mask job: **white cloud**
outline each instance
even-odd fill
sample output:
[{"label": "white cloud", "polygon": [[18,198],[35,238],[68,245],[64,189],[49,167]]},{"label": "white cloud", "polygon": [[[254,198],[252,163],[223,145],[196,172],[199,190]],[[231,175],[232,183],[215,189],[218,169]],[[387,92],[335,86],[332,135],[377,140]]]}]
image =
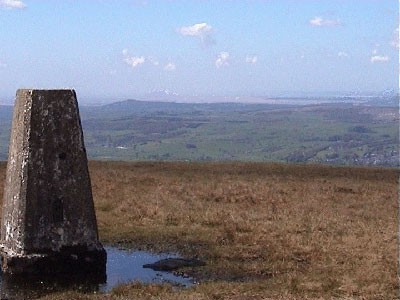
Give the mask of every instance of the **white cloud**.
[{"label": "white cloud", "polygon": [[133,68],[137,67],[138,65],[142,64],[146,61],[145,57],[142,56],[138,57],[130,57],[128,56],[123,59],[123,60],[125,63],[129,65]]},{"label": "white cloud", "polygon": [[230,56],[228,52],[220,52],[215,63],[216,67],[219,68],[224,65],[229,65],[228,60]]},{"label": "white cloud", "polygon": [[343,51],[339,51],[341,52],[338,52],[337,56],[338,54],[338,57],[349,57],[348,53]]},{"label": "white cloud", "polygon": [[0,6],[1,6],[7,9],[17,8],[22,9],[27,7],[22,1],[18,0],[0,0]]},{"label": "white cloud", "polygon": [[122,54],[124,57],[123,61],[127,64],[133,68],[134,68],[141,64],[145,63],[146,59],[144,56],[129,56],[128,53],[128,49],[123,49],[122,52]]},{"label": "white cloud", "polygon": [[159,61],[155,58],[150,56],[146,59],[155,66],[158,66],[159,65]]},{"label": "white cloud", "polygon": [[258,57],[256,56],[246,56],[245,61],[248,63],[254,64],[258,61]]},{"label": "white cloud", "polygon": [[210,34],[212,31],[212,27],[206,23],[198,23],[200,24],[195,24],[191,26],[183,27],[178,28],[177,30],[181,35],[186,36],[194,36],[201,37]]},{"label": "white cloud", "polygon": [[372,56],[370,60],[372,62],[370,63],[381,62],[385,62],[389,61],[389,57],[387,56],[376,55]]},{"label": "white cloud", "polygon": [[340,19],[330,19],[319,17],[315,17],[311,19],[310,18],[309,23],[310,25],[320,27],[329,27],[338,26],[342,24]]},{"label": "white cloud", "polygon": [[[129,56],[129,52],[127,48],[122,50],[122,55],[124,56],[123,61],[127,64],[133,68],[134,68],[142,64],[149,63],[155,66],[159,66],[161,64],[160,63],[157,58],[150,56],[144,57],[146,56]],[[169,71],[173,71],[176,69],[176,65],[172,62],[170,61],[164,66],[164,70]]]},{"label": "white cloud", "polygon": [[213,31],[213,27],[206,23],[199,23],[191,26],[186,26],[177,28],[177,32],[183,36],[191,36],[200,38],[201,42],[206,45],[213,44],[216,42],[212,39],[211,34]]},{"label": "white cloud", "polygon": [[151,63],[152,65],[157,66],[159,65],[159,61],[155,58],[151,56],[145,57],[142,56],[138,57],[129,57],[128,54],[128,49],[124,49],[122,50],[122,54],[125,58],[124,59],[125,62],[133,67],[135,67],[139,64],[145,63],[147,61]]},{"label": "white cloud", "polygon": [[165,65],[164,70],[169,71],[174,71],[176,69],[176,65],[172,62],[169,62]]}]

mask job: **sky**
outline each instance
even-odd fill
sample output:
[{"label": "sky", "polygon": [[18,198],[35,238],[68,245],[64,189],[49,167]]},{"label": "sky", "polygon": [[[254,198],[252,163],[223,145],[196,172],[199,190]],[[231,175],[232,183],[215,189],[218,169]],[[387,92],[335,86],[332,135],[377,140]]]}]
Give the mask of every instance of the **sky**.
[{"label": "sky", "polygon": [[375,92],[398,87],[398,0],[236,0],[180,0],[10,0],[0,0],[0,99],[12,99],[17,88],[76,88],[79,97],[89,99],[134,97],[165,89],[184,95],[229,95],[278,95],[288,93]]}]

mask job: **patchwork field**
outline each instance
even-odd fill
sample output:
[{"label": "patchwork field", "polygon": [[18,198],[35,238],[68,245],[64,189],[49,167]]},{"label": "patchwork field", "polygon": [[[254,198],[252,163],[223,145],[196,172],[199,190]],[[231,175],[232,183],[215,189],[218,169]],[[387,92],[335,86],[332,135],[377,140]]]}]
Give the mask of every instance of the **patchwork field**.
[{"label": "patchwork field", "polygon": [[[91,159],[135,161],[149,160],[180,161],[272,161],[362,165],[399,166],[398,140],[398,108],[394,106],[388,107],[345,104],[331,104],[302,106],[224,103],[218,104],[188,104],[157,102],[145,102],[130,100],[96,107],[81,107],[81,115],[88,155]],[[0,159],[6,160],[11,112],[11,107],[0,107]]]},{"label": "patchwork field", "polygon": [[[121,285],[107,294],[82,294],[74,292],[47,296],[46,299],[276,299],[397,299],[398,292],[397,269],[397,210],[398,171],[393,168],[361,167],[340,167],[270,163],[250,163],[228,162],[224,163],[164,162],[112,162],[90,161],[90,172],[101,239],[104,243],[154,251],[175,251],[186,257],[198,257],[206,262],[206,266],[184,271],[201,281],[197,286],[182,290],[163,285],[133,283]],[[2,196],[6,163],[0,164],[0,200]]]}]

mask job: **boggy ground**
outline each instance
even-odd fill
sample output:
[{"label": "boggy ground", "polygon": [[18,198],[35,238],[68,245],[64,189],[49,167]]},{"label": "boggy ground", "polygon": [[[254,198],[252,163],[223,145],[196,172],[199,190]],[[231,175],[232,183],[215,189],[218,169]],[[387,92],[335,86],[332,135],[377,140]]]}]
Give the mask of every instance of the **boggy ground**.
[{"label": "boggy ground", "polygon": [[[141,162],[137,163],[92,161],[89,165],[101,240],[107,243],[158,251],[176,251],[185,257],[197,257],[207,262],[206,266],[186,271],[200,280],[200,284],[188,289],[180,290],[164,285],[134,283],[121,285],[106,295],[95,295],[68,293],[47,296],[46,299],[276,299],[397,299],[397,203],[398,173],[396,169],[382,168],[338,167],[268,163],[193,163]],[[0,200],[3,192],[5,163],[0,163]]]}]

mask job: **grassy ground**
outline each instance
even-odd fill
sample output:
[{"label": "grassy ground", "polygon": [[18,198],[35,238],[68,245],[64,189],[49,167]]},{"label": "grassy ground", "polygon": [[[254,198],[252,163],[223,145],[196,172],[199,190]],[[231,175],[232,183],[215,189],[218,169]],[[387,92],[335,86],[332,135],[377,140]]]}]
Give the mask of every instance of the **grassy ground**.
[{"label": "grassy ground", "polygon": [[[133,283],[120,286],[106,295],[90,295],[71,293],[49,296],[45,299],[329,299],[397,299],[397,203],[398,173],[396,169],[375,168],[337,167],[267,163],[183,163],[145,162],[137,163],[92,161],[90,167],[96,210],[102,242],[158,251],[178,251],[181,255],[189,257],[196,256],[206,261],[206,267],[186,271],[202,281],[199,285],[183,290],[176,290],[168,286]],[[0,163],[0,198],[2,194],[6,163]]]}]

